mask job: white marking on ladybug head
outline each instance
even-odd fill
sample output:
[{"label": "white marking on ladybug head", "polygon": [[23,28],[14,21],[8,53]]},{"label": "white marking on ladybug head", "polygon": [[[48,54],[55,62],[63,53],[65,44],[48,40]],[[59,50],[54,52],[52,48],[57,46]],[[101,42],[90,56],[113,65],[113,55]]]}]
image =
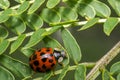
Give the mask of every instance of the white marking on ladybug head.
[{"label": "white marking on ladybug head", "polygon": [[59,63],[61,63],[63,61],[63,57],[59,57],[58,62]]},{"label": "white marking on ladybug head", "polygon": [[54,50],[58,51],[62,51],[58,48],[54,48]]},{"label": "white marking on ladybug head", "polygon": [[66,57],[66,55],[65,51],[61,51],[61,55],[64,57]]}]

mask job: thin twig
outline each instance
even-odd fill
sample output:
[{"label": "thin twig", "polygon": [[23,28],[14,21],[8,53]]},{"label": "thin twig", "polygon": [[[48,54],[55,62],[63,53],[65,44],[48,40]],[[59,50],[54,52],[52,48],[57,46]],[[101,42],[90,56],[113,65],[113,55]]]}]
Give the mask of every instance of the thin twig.
[{"label": "thin twig", "polygon": [[[71,66],[69,66],[68,70],[70,71],[71,70],[75,70],[76,69],[78,65],[83,65],[87,67],[87,68],[91,68],[96,65],[95,64],[94,62],[83,62],[85,63],[81,63],[77,65]],[[61,73],[62,69],[55,71],[54,74],[57,75]],[[32,80],[39,80],[43,78],[41,77],[37,78]]]},{"label": "thin twig", "polygon": [[[8,39],[7,40],[11,42],[16,40],[18,37],[19,36],[16,36]],[[27,38],[29,36],[30,36],[35,32],[30,32],[25,34]]]},{"label": "thin twig", "polygon": [[[60,23],[51,26],[60,26],[60,25],[63,25],[64,27],[71,27],[71,25],[70,24],[74,23],[74,25],[73,26],[82,26],[82,25],[85,25],[87,23],[87,21],[80,21],[80,22],[76,22],[76,23],[74,22],[69,23],[67,22],[65,23],[65,22],[64,23],[62,22],[62,23],[60,22]],[[18,36],[13,37],[8,39],[8,41],[12,42],[12,41],[15,41],[18,38]],[[98,23],[104,23],[106,21],[106,19],[100,19],[98,22]],[[33,32],[26,33],[26,35],[27,37],[31,36],[33,34]],[[50,28],[46,28],[46,31],[48,31]],[[63,24],[62,23],[63,23]]]},{"label": "thin twig", "polygon": [[[70,66],[68,70],[70,71],[71,70],[75,70],[76,69],[78,65],[83,65],[87,67],[87,68],[91,68],[96,65],[94,64],[96,63],[90,62],[83,62],[85,63],[81,63],[77,65],[71,66]],[[57,70],[59,71],[55,71],[55,74],[60,74],[62,70]]]},{"label": "thin twig", "polygon": [[[108,64],[110,64],[108,63],[112,60],[119,54],[120,50],[120,40],[110,51],[99,60],[93,68],[88,74],[86,78],[86,80],[93,80],[99,75],[95,75],[100,71],[99,70],[103,68]],[[100,74],[101,73],[99,73],[99,74]],[[93,77],[94,77],[94,78],[93,79]]]},{"label": "thin twig", "polygon": [[[84,25],[89,21],[80,21],[77,20],[73,21],[69,21],[57,23],[52,23],[49,25],[53,26],[57,26],[62,25],[65,27],[71,27],[71,25],[69,24],[72,24],[74,26],[80,26]],[[107,19],[100,19],[99,18],[98,23],[102,23],[106,22]],[[119,19],[120,21],[120,18],[118,18]],[[70,22],[71,22],[72,23],[70,23]]]}]

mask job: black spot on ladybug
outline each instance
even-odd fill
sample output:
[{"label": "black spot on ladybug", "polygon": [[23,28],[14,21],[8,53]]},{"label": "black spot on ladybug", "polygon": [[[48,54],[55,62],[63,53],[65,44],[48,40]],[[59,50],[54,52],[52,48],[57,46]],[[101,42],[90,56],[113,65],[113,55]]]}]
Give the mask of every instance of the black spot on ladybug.
[{"label": "black spot on ladybug", "polygon": [[54,54],[50,54],[51,58],[53,55]]},{"label": "black spot on ladybug", "polygon": [[32,60],[34,60],[38,57],[37,56],[35,53],[32,58]]},{"label": "black spot on ladybug", "polygon": [[41,70],[38,66],[36,69],[36,71],[41,72]]},{"label": "black spot on ladybug", "polygon": [[31,69],[34,69],[31,63],[30,65]]},{"label": "black spot on ladybug", "polygon": [[29,61],[31,61],[31,57],[30,56]]},{"label": "black spot on ladybug", "polygon": [[46,69],[46,67],[44,63],[42,66],[43,69]]},{"label": "black spot on ladybug", "polygon": [[33,62],[35,66],[38,66],[39,64],[39,60],[38,62],[37,60]]},{"label": "black spot on ladybug", "polygon": [[42,58],[42,60],[41,58],[42,62],[46,62],[47,58]]},{"label": "black spot on ladybug", "polygon": [[41,51],[40,56],[42,56],[46,53],[42,52]]},{"label": "black spot on ladybug", "polygon": [[46,52],[49,52],[51,50],[48,48],[47,47]]},{"label": "black spot on ladybug", "polygon": [[40,52],[42,50],[40,49],[37,51]]},{"label": "black spot on ladybug", "polygon": [[49,62],[52,63],[53,61],[53,59],[50,59]]},{"label": "black spot on ladybug", "polygon": [[51,67],[54,67],[55,65],[56,64],[52,63]]}]

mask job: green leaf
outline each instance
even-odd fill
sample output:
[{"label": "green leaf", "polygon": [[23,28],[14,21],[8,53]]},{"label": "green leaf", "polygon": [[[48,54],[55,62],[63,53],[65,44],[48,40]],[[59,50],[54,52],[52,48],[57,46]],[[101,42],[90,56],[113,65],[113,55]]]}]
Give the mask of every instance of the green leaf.
[{"label": "green leaf", "polygon": [[34,13],[32,14],[27,14],[25,13],[21,15],[24,20],[24,22],[25,20],[27,25],[29,25],[27,26],[34,30],[37,30],[42,27],[43,23],[43,19],[42,21],[41,17]]},{"label": "green leaf", "polygon": [[117,80],[120,80],[120,72],[117,76]]},{"label": "green leaf", "polygon": [[120,4],[119,6],[120,2],[119,0],[107,0],[115,11],[120,17]]},{"label": "green leaf", "polygon": [[[61,19],[65,20],[69,21],[67,20],[71,21],[76,20],[78,16],[74,9],[71,8],[61,7],[59,9],[60,16],[61,14]],[[67,14],[66,15],[66,13],[67,13]]]},{"label": "green leaf", "polygon": [[51,34],[60,29],[61,28],[63,27],[61,26],[53,26],[55,27],[51,27],[47,29],[47,31],[42,34],[42,36],[46,36]]},{"label": "green leaf", "polygon": [[[77,22],[79,22],[79,20],[68,20],[70,21],[66,21],[55,23],[51,23],[48,25],[53,26],[60,26],[69,27],[72,23],[73,24]],[[66,24],[67,26],[65,26]],[[69,25],[69,26],[68,26],[68,25]]]},{"label": "green leaf", "polygon": [[8,71],[8,70],[1,66],[0,67],[0,78],[3,80],[15,80],[15,79],[12,73]]},{"label": "green leaf", "polygon": [[41,16],[45,22],[49,23],[53,23],[60,22],[61,18],[59,14],[55,11],[51,9],[45,8],[44,8],[41,14]]},{"label": "green leaf", "polygon": [[110,76],[110,80],[116,80],[114,77]]},{"label": "green leaf", "polygon": [[28,13],[29,14],[31,14],[35,12],[45,1],[46,0],[35,0],[31,7],[29,8]]},{"label": "green leaf", "polygon": [[28,9],[30,4],[28,3],[30,2],[27,1],[23,2],[17,10],[17,13],[18,15],[21,14]]},{"label": "green leaf", "polygon": [[0,38],[6,38],[8,36],[8,32],[7,29],[0,25]]},{"label": "green leaf", "polygon": [[110,8],[105,4],[97,0],[95,0],[91,2],[90,5],[93,6],[96,11],[98,16],[103,17],[109,17],[111,13]]},{"label": "green leaf", "polygon": [[[71,7],[72,8],[76,9],[76,6],[78,6],[80,2],[80,0],[66,0],[67,5]],[[83,1],[84,0],[82,0],[82,1]]]},{"label": "green leaf", "polygon": [[22,3],[27,0],[14,0],[19,3]]},{"label": "green leaf", "polygon": [[65,2],[69,0],[67,0],[62,0],[62,2]]},{"label": "green leaf", "polygon": [[5,23],[7,27],[8,27],[15,33],[19,35],[25,31],[26,30],[26,26],[23,20],[18,17],[11,17],[5,22],[7,23]]},{"label": "green leaf", "polygon": [[110,75],[108,71],[104,69],[102,73],[102,80],[110,80]]},{"label": "green leaf", "polygon": [[7,21],[9,19],[11,12],[12,14],[12,9],[6,9],[5,11],[0,14],[0,23]]},{"label": "green leaf", "polygon": [[54,8],[59,2],[60,4],[60,0],[48,0],[47,4],[45,5],[49,8]]},{"label": "green leaf", "polygon": [[68,65],[66,66],[62,69],[61,75],[60,73],[58,80],[63,80],[64,77],[68,71],[69,67]]},{"label": "green leaf", "polygon": [[99,18],[95,18],[91,19],[81,28],[78,30],[84,30],[91,27],[98,22]]},{"label": "green leaf", "polygon": [[33,73],[29,66],[24,63],[13,58],[6,55],[0,55],[0,63],[4,66],[15,74],[20,78],[22,78],[20,80],[23,78],[32,76]]},{"label": "green leaf", "polygon": [[52,47],[54,50],[54,48],[58,48],[63,49],[66,53],[66,57],[68,57],[64,59],[62,63],[63,63],[63,66],[66,66],[69,62],[69,57],[67,53],[61,44],[56,40],[50,37],[48,37],[46,36],[43,40],[45,44],[46,47]]},{"label": "green leaf", "polygon": [[7,48],[8,47],[10,42],[7,40],[3,40],[0,44],[0,55],[3,54],[3,53]]},{"label": "green leaf", "polygon": [[120,21],[116,18],[108,18],[106,22],[104,24],[104,26],[103,24],[105,34],[109,36],[112,31],[116,26],[119,22]]},{"label": "green leaf", "polygon": [[103,69],[102,74],[102,80],[115,80],[106,69]]},{"label": "green leaf", "polygon": [[64,45],[66,50],[70,56],[74,61],[75,64],[79,64],[78,63],[81,59],[81,51],[79,46],[77,42],[70,32],[66,29],[62,29],[61,33],[62,31],[62,37]]},{"label": "green leaf", "polygon": [[74,74],[75,80],[85,80],[86,78],[86,67],[83,65],[78,65],[75,71],[75,76]]},{"label": "green leaf", "polygon": [[28,25],[32,28],[33,26],[34,30],[36,30],[40,29],[43,25],[43,19],[42,21],[41,17],[34,13],[35,14],[28,15],[27,20]]},{"label": "green leaf", "polygon": [[80,3],[77,7],[77,10],[79,14],[83,17],[85,17],[89,19],[94,18],[96,14],[95,10],[94,9],[91,5],[88,5],[84,3]]},{"label": "green leaf", "polygon": [[14,52],[23,42],[26,36],[24,35],[26,34],[23,34],[19,36],[16,41],[11,44],[10,53],[10,54]]},{"label": "green leaf", "polygon": [[120,61],[115,63],[111,66],[110,70],[111,74],[119,74],[120,72]]},{"label": "green leaf", "polygon": [[10,4],[9,0],[0,0],[0,8],[5,9],[7,9],[10,5]]},{"label": "green leaf", "polygon": [[61,44],[56,40],[48,36],[46,36],[43,40],[45,44],[46,47],[58,48],[56,47],[60,48],[63,48]]},{"label": "green leaf", "polygon": [[21,51],[25,56],[29,58],[29,57],[36,51],[31,48],[26,49],[22,48]]},{"label": "green leaf", "polygon": [[38,77],[34,79],[32,80],[42,80],[42,77]]},{"label": "green leaf", "polygon": [[52,75],[52,71],[51,71],[45,75],[42,79],[38,79],[41,80],[48,80]]},{"label": "green leaf", "polygon": [[35,31],[28,42],[23,49],[29,48],[35,45],[41,41],[45,36],[41,36],[45,31],[45,29],[40,29],[36,31]]}]

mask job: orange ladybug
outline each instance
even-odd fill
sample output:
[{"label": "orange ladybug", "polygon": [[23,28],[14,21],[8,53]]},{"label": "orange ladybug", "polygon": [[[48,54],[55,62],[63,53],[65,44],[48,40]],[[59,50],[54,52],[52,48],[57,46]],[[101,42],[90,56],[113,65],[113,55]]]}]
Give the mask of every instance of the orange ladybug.
[{"label": "orange ladybug", "polygon": [[61,63],[66,56],[65,53],[66,52],[62,50],[58,50],[56,47],[55,49],[49,48],[41,48],[41,49],[34,51],[36,52],[32,54],[29,59],[29,64],[32,69],[36,72],[46,72],[52,70],[53,70],[56,65],[56,63],[62,64]]}]

